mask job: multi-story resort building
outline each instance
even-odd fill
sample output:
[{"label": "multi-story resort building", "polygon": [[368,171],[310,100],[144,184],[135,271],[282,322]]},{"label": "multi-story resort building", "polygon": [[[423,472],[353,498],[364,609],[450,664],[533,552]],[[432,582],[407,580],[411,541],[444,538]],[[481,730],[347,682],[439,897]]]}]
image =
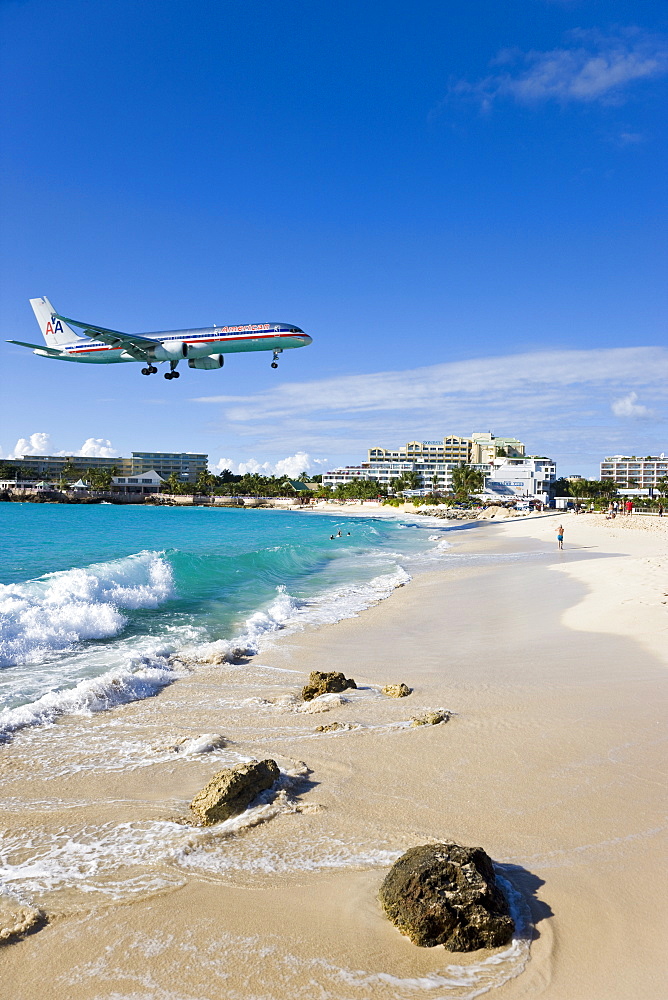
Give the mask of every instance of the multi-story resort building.
[{"label": "multi-story resort building", "polygon": [[182,482],[195,483],[200,473],[207,471],[208,461],[208,454],[144,452],[132,452],[132,458],[114,457],[54,456],[26,456],[22,458],[5,461],[4,465],[11,465],[24,470],[36,479],[45,480],[56,480],[71,474],[80,475],[90,469],[114,470],[114,474],[122,477],[135,476],[155,470],[162,479],[167,479],[174,472]]},{"label": "multi-story resort building", "polygon": [[641,490],[657,488],[657,483],[660,478],[668,476],[668,460],[663,452],[660,456],[648,456],[643,458],[617,455],[605,458],[600,464],[600,480],[613,480],[617,488],[637,489]]},{"label": "multi-story resort building", "polygon": [[324,486],[335,486],[360,480],[373,480],[387,488],[405,472],[417,473],[419,480],[418,492],[428,492],[435,489],[442,492],[452,491],[452,472],[456,465],[464,463],[479,469],[485,477],[485,492],[498,495],[515,496],[547,497],[551,483],[557,478],[555,462],[547,458],[526,458],[524,444],[516,438],[496,437],[490,432],[472,434],[469,438],[451,435],[437,441],[410,442],[394,450],[377,447],[369,448],[367,461],[357,466],[348,466],[325,473],[322,480]]},{"label": "multi-story resort building", "polygon": [[167,479],[173,472],[184,482],[196,483],[199,475],[207,471],[208,467],[208,454],[180,453],[140,452],[132,451],[132,475],[155,470],[163,479]]}]

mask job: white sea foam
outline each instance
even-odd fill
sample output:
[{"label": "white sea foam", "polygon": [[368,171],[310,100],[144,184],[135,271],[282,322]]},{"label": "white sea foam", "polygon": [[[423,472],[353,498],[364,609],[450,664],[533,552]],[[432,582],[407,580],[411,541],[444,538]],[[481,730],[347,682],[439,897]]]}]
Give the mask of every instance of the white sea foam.
[{"label": "white sea foam", "polygon": [[96,677],[83,679],[72,688],[48,692],[33,702],[13,708],[0,710],[0,740],[21,729],[28,727],[52,723],[60,716],[67,714],[87,714],[107,710],[115,706],[152,696],[183,673],[175,664],[169,647],[155,645],[152,650],[128,656],[120,665]]},{"label": "white sea foam", "polygon": [[370,843],[348,843],[336,838],[323,838],[306,842],[302,841],[282,844],[280,848],[266,843],[249,851],[243,841],[231,841],[222,852],[211,843],[203,842],[181,856],[179,862],[183,867],[220,875],[239,871],[267,875],[281,875],[302,872],[344,869],[365,869],[390,866],[402,852],[376,846]]},{"label": "white sea foam", "polygon": [[264,638],[279,630],[295,631],[309,625],[331,624],[346,618],[357,617],[361,611],[386,598],[397,588],[408,583],[412,578],[400,565],[393,572],[380,575],[365,583],[345,585],[331,589],[313,598],[299,600],[287,594],[284,587],[278,587],[278,596],[264,612],[258,612],[247,620],[243,638],[259,649]]},{"label": "white sea foam", "polygon": [[29,582],[0,586],[0,666],[38,662],[53,652],[68,649],[83,640],[106,638],[117,634],[127,621],[120,609],[155,608],[171,595],[173,584],[171,567],[157,552],[142,552],[119,560],[49,574]]}]

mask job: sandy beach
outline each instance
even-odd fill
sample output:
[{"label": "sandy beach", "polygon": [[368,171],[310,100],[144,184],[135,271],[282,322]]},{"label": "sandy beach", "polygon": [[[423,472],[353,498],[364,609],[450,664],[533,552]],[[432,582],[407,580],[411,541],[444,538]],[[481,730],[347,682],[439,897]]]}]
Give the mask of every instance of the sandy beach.
[{"label": "sandy beach", "polygon": [[[565,549],[556,550],[556,515],[469,527],[452,535],[451,558],[356,617],[282,638],[246,664],[201,667],[151,699],[89,717],[66,717],[46,733],[26,730],[2,749],[2,798],[7,844],[19,860],[22,841],[49,871],[68,870],[67,890],[57,879],[38,896],[50,922],[43,929],[0,950],[0,997],[40,1000],[46,991],[57,1000],[281,1000],[295,997],[374,1000],[489,996],[559,1000],[661,1000],[666,994],[662,741],[666,713],[668,520],[564,515]],[[382,916],[377,890],[393,859],[410,846],[444,838],[484,847],[513,891],[521,931],[513,945],[496,953],[457,954],[415,947]],[[245,757],[275,758],[287,776],[279,796],[220,829],[195,830],[183,823],[189,800],[220,766]],[[312,669],[345,671],[360,687],[319,714],[301,711],[297,694]],[[225,751],[183,758],[170,750],[177,739],[219,732],[229,741]],[[409,729],[411,716],[438,707],[454,713],[448,724]],[[380,686],[402,680],[415,689],[408,699],[382,696]],[[351,728],[316,734],[316,726],[338,721]],[[84,731],[90,753],[74,753]]]}]

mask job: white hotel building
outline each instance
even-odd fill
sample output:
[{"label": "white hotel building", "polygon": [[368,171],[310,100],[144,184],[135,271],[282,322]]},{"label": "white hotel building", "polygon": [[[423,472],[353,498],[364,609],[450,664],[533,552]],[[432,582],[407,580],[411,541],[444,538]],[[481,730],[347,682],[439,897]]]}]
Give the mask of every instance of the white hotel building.
[{"label": "white hotel building", "polygon": [[495,437],[491,432],[472,434],[469,438],[452,435],[437,441],[410,442],[395,450],[376,447],[369,449],[367,461],[357,466],[346,466],[323,474],[322,485],[333,487],[361,480],[373,480],[386,488],[405,472],[416,472],[419,476],[419,491],[424,493],[433,491],[450,492],[452,488],[452,469],[462,461],[480,470],[485,478],[484,493],[501,497],[527,497],[547,499],[551,483],[556,479],[556,465],[550,458],[525,457],[525,445],[516,438]]},{"label": "white hotel building", "polygon": [[617,455],[605,458],[600,465],[600,480],[613,480],[618,489],[626,488],[640,490],[656,489],[658,479],[668,476],[668,460],[663,453],[659,456],[649,456],[642,458]]}]

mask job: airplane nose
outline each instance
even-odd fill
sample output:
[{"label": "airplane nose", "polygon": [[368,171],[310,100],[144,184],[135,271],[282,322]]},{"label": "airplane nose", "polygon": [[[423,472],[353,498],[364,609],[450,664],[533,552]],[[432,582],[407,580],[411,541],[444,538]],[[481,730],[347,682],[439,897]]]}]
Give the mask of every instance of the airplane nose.
[{"label": "airplane nose", "polygon": [[307,334],[303,334],[302,333],[301,338],[303,341],[303,346],[307,346],[311,344],[312,342],[312,337]]}]

